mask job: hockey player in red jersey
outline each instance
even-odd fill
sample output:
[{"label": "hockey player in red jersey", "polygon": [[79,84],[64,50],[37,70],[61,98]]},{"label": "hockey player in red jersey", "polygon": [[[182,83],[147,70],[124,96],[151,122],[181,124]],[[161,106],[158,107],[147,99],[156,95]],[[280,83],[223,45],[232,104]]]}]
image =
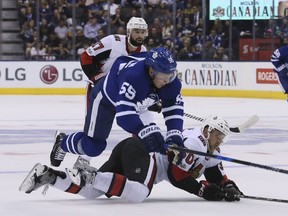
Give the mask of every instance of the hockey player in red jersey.
[{"label": "hockey player in red jersey", "polygon": [[[187,192],[210,201],[239,201],[242,193],[234,182],[227,177],[221,162],[217,159],[187,153],[179,162],[178,151],[170,151],[165,155],[153,152],[149,154],[140,139],[130,137],[120,142],[113,150],[108,161],[103,164],[98,171],[94,168],[83,165],[82,169],[74,170],[66,169],[66,172],[58,171],[52,169],[45,165],[36,164],[20,186],[20,190],[29,193],[44,185],[49,184],[56,188],[66,192],[77,194],[90,199],[105,195],[109,197],[116,196],[123,198],[131,202],[138,203],[142,202],[148,197],[152,190],[153,185],[165,180],[169,182],[174,186]],[[186,148],[218,155],[220,155],[220,145],[229,133],[229,126],[225,120],[219,116],[209,116],[203,123],[201,127],[183,130],[184,144]],[[206,180],[196,181],[204,174]]]}]

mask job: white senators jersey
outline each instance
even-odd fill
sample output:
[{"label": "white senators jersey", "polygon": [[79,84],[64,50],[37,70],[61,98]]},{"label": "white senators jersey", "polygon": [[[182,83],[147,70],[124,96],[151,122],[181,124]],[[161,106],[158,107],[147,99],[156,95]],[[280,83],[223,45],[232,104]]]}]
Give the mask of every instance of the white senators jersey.
[{"label": "white senators jersey", "polygon": [[[224,170],[222,165],[221,160],[216,159],[202,156],[190,153],[186,153],[186,156],[182,160],[181,164],[178,165],[179,168],[187,173],[195,179],[199,178],[204,173],[205,169],[216,166],[223,176],[227,175]],[[203,135],[200,127],[198,128],[186,129],[182,132],[184,140],[184,144],[186,148],[196,150],[194,151],[206,152],[208,151],[208,147]],[[155,180],[155,184],[163,180],[168,180],[167,170],[169,163],[168,159],[166,155],[162,155],[158,153],[154,153],[155,155],[157,166],[157,172]],[[220,155],[219,149],[216,149],[212,154]]]},{"label": "white senators jersey", "polygon": [[116,59],[117,58],[121,56],[127,56],[130,54],[146,51],[146,47],[143,45],[137,48],[133,53],[129,53],[128,46],[128,39],[126,35],[119,35],[115,34],[117,35],[110,35],[106,37],[105,37],[98,42],[94,44],[87,48],[80,57],[82,67],[84,65],[92,64],[96,67],[98,71],[95,73],[102,73],[107,74],[110,70],[112,66],[112,65]]}]

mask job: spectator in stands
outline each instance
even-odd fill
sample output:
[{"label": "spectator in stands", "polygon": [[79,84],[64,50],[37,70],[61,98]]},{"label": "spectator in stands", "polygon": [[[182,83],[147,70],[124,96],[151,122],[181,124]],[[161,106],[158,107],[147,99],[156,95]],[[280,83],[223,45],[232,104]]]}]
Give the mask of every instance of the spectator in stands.
[{"label": "spectator in stands", "polygon": [[185,9],[183,11],[183,15],[185,18],[189,18],[191,24],[193,24],[194,12],[193,7],[192,9],[192,4],[191,2],[187,2],[186,5]]},{"label": "spectator in stands", "polygon": [[165,23],[162,27],[162,36],[163,40],[170,38],[172,38],[173,30],[173,24],[171,19],[167,19],[165,22]]},{"label": "spectator in stands", "polygon": [[51,21],[52,13],[51,7],[50,6],[49,1],[45,0],[41,0],[40,3],[39,9],[40,15],[39,13],[40,17],[39,16],[40,20],[43,20],[44,19],[48,21],[49,22]]},{"label": "spectator in stands", "polygon": [[149,38],[145,44],[145,46],[147,50],[148,51],[155,47],[156,47],[154,41],[154,39],[153,38]]},{"label": "spectator in stands", "polygon": [[[75,51],[77,52],[78,49],[83,47],[83,45],[85,42],[89,43],[87,39],[85,37],[83,31],[83,27],[79,25],[77,26],[76,27],[75,45]],[[72,41],[72,38],[70,38],[69,41]]]},{"label": "spectator in stands", "polygon": [[101,4],[99,0],[93,0],[93,3],[89,5],[88,4],[88,9],[89,17],[94,17],[101,16],[103,9]]},{"label": "spectator in stands", "polygon": [[59,45],[61,41],[57,36],[55,32],[53,32],[55,31],[51,32],[48,38],[45,43],[48,46],[50,46],[54,53],[57,54],[59,49]]},{"label": "spectator in stands", "polygon": [[107,0],[107,2],[105,1],[102,5],[102,7],[104,10],[108,10],[108,2],[110,5],[110,11],[109,11],[111,16],[116,14],[116,9],[120,7],[120,5],[115,3],[115,0]]},{"label": "spectator in stands", "polygon": [[65,19],[61,19],[58,26],[55,27],[54,32],[55,32],[57,37],[62,41],[68,40],[67,39],[67,35],[68,31],[69,31],[67,26],[66,25],[66,21]]},{"label": "spectator in stands", "polygon": [[195,47],[191,45],[191,38],[189,37],[185,37],[183,41],[183,46],[185,46],[181,49],[180,50],[178,54],[177,60],[181,61],[185,61],[200,60],[201,58],[201,53],[196,51]]},{"label": "spectator in stands", "polygon": [[79,1],[75,10],[76,16],[76,21],[77,25],[79,25],[84,26],[87,21],[89,20],[88,15],[88,7],[86,5],[86,0],[79,0]]},{"label": "spectator in stands", "polygon": [[159,18],[157,17],[155,17],[152,24],[150,25],[149,26],[149,33],[152,33],[152,30],[153,28],[156,29],[157,34],[162,38],[162,25]]},{"label": "spectator in stands", "polygon": [[157,48],[157,46],[162,46],[163,42],[162,35],[162,33],[158,33],[156,28],[154,26],[151,30],[151,33],[149,33],[145,40],[146,42],[151,38],[153,39],[154,43],[154,44]]},{"label": "spectator in stands", "polygon": [[188,37],[192,39],[192,37],[194,37],[196,32],[196,28],[190,23],[190,19],[187,17],[184,18],[184,23],[182,27],[179,29],[178,34],[179,38],[184,39],[184,37]]},{"label": "spectator in stands", "polygon": [[117,32],[117,30],[120,26],[125,27],[126,23],[125,21],[125,17],[121,14],[121,9],[122,8],[118,7],[115,12],[115,15],[112,15],[111,18],[111,33],[113,34]]},{"label": "spectator in stands", "polygon": [[178,8],[176,12],[176,28],[178,32],[182,27],[184,20],[183,14],[183,10],[179,8]]},{"label": "spectator in stands", "polygon": [[222,47],[220,46],[217,50],[213,57],[214,60],[217,61],[228,61],[229,59],[227,55],[226,56],[224,47]]},{"label": "spectator in stands", "polygon": [[126,28],[122,26],[119,26],[116,33],[122,35],[126,35]]},{"label": "spectator in stands", "polygon": [[271,18],[268,22],[268,25],[265,27],[264,32],[264,37],[268,38],[272,37],[272,34],[275,38],[275,36],[279,36],[281,35],[280,28],[277,22],[272,19]]},{"label": "spectator in stands", "polygon": [[211,29],[210,32],[210,34],[208,36],[208,40],[211,40],[212,42],[212,46],[216,49],[218,49],[221,45],[222,39],[220,35],[218,35],[217,31],[215,29]]},{"label": "spectator in stands", "polygon": [[45,42],[48,38],[49,34],[53,31],[53,27],[48,22],[45,18],[43,18],[40,23],[39,29],[40,41]]},{"label": "spectator in stands", "polygon": [[21,29],[25,22],[27,22],[26,11],[26,7],[21,7],[18,11],[18,21],[20,29]]},{"label": "spectator in stands", "polygon": [[199,25],[201,21],[200,21],[202,18],[202,13],[199,8],[198,6],[194,5],[192,8],[193,12],[192,21],[192,25],[196,27],[196,28],[200,26]]},{"label": "spectator in stands", "polygon": [[58,9],[54,9],[53,12],[53,14],[51,18],[51,24],[53,27],[54,28],[57,26],[59,26],[61,18],[61,15]]},{"label": "spectator in stands", "polygon": [[202,51],[202,56],[203,60],[207,61],[211,61],[214,60],[214,56],[216,52],[217,51],[215,47],[213,47],[213,42],[210,40],[206,40],[204,47]]},{"label": "spectator in stands", "polygon": [[145,7],[147,4],[147,0],[131,0],[131,6],[136,9],[140,9],[142,4],[142,2]]},{"label": "spectator in stands", "polygon": [[39,42],[39,43],[36,42],[34,46],[33,45],[30,51],[30,54],[31,60],[42,60],[42,57],[46,55],[46,50],[43,44],[44,43]]},{"label": "spectator in stands", "polygon": [[96,38],[98,35],[98,31],[102,26],[98,23],[98,19],[96,17],[92,17],[88,23],[86,25],[85,23],[84,30],[84,34],[85,38],[89,40],[91,44],[97,42],[96,39]]},{"label": "spectator in stands", "polygon": [[282,21],[282,25],[280,26],[281,36],[283,39],[288,37],[288,17],[284,17]]},{"label": "spectator in stands", "polygon": [[65,0],[56,0],[52,5],[51,7],[53,11],[56,9],[58,9],[59,12],[61,17],[60,18],[64,20],[65,20],[72,17],[71,11],[69,9],[66,3],[65,4]]},{"label": "spectator in stands", "polygon": [[197,45],[198,43],[198,47],[200,45],[202,51],[202,47],[204,44],[204,40],[205,38],[203,34],[203,30],[202,28],[198,28],[196,31],[196,35],[193,37],[191,42],[193,45]]},{"label": "spectator in stands", "polygon": [[156,14],[154,12],[152,7],[150,6],[149,5],[146,9],[146,14],[145,12],[144,17],[149,27],[151,24],[152,24],[156,16]]},{"label": "spectator in stands", "polygon": [[170,38],[165,40],[164,39],[164,43],[163,46],[168,50],[171,52],[173,51],[173,43],[171,39]]}]

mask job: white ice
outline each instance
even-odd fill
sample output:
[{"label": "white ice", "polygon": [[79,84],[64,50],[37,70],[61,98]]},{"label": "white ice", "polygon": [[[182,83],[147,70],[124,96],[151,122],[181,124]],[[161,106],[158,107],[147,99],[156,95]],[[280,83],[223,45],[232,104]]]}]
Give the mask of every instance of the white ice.
[{"label": "white ice", "polygon": [[[49,164],[49,155],[56,129],[69,133],[73,131],[81,130],[85,113],[84,96],[0,96],[1,105],[0,110],[0,215],[18,216],[85,215],[95,215],[99,216],[110,215],[134,215],[141,216],[154,215],[163,216],[182,215],[221,216],[225,215],[242,216],[246,215],[277,216],[283,216],[288,215],[288,203],[243,199],[239,202],[209,202],[188,193],[175,188],[166,181],[155,185],[150,196],[142,204],[132,204],[120,198],[110,198],[103,197],[93,200],[86,200],[79,196],[66,193],[50,188],[45,196],[41,195],[42,189],[37,190],[29,194],[18,191],[18,187],[28,172],[35,163]],[[231,134],[229,142],[221,145],[222,152],[224,156],[288,170],[288,102],[279,100],[249,99],[194,97],[184,97],[185,105],[185,112],[201,117],[206,117],[211,114],[218,114],[225,118],[232,126],[237,126],[244,122],[250,117],[255,114],[259,115],[260,119],[253,127],[242,133]],[[229,178],[233,179],[242,191],[247,195],[288,200],[288,174],[280,173],[269,170],[227,162],[223,162]],[[109,146],[102,155],[92,160],[92,164],[98,167],[106,160],[110,153],[112,148],[117,142],[131,135],[114,125],[109,140]],[[71,167],[76,159],[76,155],[67,155],[61,168]],[[191,127],[199,125],[197,121],[185,117],[185,127]],[[164,125],[161,114],[155,114],[156,123],[164,129]]]}]

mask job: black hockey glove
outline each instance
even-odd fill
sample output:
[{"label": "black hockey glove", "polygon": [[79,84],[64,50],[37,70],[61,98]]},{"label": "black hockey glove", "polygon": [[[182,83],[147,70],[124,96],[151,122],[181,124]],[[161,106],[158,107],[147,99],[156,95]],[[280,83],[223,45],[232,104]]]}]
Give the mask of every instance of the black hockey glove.
[{"label": "black hockey glove", "polygon": [[151,111],[159,113],[162,111],[162,105],[159,101],[158,103],[156,103],[152,105],[149,107],[148,108],[149,111]]},{"label": "black hockey glove", "polygon": [[210,183],[204,180],[203,180],[199,182],[200,186],[199,193],[198,191],[198,196],[204,198],[205,200],[212,201],[220,201],[224,199],[225,198],[225,194],[223,193],[223,189],[217,185],[213,183]]},{"label": "black hockey glove", "polygon": [[159,152],[162,154],[166,154],[166,148],[164,148],[164,144],[165,142],[160,129],[156,124],[152,123],[150,125],[146,126],[141,130],[139,131],[138,136],[144,144],[147,151],[148,152]]},{"label": "black hockey glove", "polygon": [[235,183],[235,182],[231,180],[227,180],[224,184],[223,187],[225,195],[225,200],[228,201],[238,201],[240,200],[239,196],[244,194],[239,190],[239,189]]}]

